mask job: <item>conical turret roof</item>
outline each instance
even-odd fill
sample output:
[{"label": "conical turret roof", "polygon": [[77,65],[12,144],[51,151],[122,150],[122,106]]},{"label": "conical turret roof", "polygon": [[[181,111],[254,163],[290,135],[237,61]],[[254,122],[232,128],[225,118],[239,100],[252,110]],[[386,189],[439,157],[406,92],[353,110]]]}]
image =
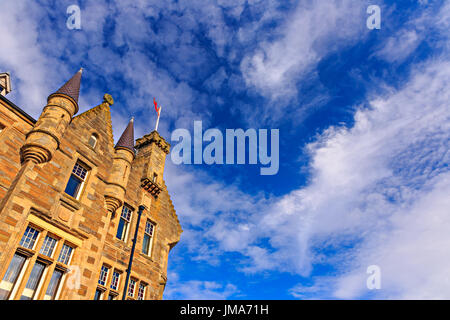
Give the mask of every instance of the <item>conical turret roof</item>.
[{"label": "conical turret roof", "polygon": [[126,148],[133,152],[134,154],[134,118],[131,118],[131,119],[128,125],[117,143],[115,147],[116,148],[121,147]]},{"label": "conical turret roof", "polygon": [[80,87],[82,72],[82,67],[77,73],[60,88],[54,93],[64,94],[70,97],[75,100],[76,104],[78,102]]}]

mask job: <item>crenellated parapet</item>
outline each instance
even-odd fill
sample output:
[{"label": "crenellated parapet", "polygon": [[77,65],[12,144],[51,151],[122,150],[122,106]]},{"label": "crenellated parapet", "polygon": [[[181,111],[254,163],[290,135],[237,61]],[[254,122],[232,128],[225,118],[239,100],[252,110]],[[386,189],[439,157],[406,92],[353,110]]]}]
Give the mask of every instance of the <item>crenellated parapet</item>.
[{"label": "crenellated parapet", "polygon": [[163,152],[167,155],[170,151],[170,144],[162,137],[160,135],[157,131],[154,131],[149,134],[146,135],[141,138],[137,139],[136,144],[136,149],[141,149],[148,145],[154,144],[156,146]]},{"label": "crenellated parapet", "polygon": [[163,189],[162,185],[166,156],[170,151],[170,144],[156,131],[154,131],[137,140],[135,148],[138,150],[138,158],[145,159],[145,164],[141,179],[141,187],[148,192],[156,199]]}]

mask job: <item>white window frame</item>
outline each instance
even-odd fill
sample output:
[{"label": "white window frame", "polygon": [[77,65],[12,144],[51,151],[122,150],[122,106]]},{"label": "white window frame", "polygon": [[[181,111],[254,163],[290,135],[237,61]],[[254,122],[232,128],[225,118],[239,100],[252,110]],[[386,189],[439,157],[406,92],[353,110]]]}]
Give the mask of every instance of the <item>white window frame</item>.
[{"label": "white window frame", "polygon": [[103,300],[104,296],[106,291],[102,288],[100,287],[96,287],[96,292],[97,290],[101,292],[98,300]]},{"label": "white window frame", "polygon": [[[69,265],[70,265],[75,249],[75,246],[72,245],[66,242],[64,242],[59,253],[59,255],[57,261],[58,262],[62,264]],[[59,259],[65,247],[65,246],[70,247],[72,249],[69,255],[69,258],[67,259],[67,263],[61,262]]]},{"label": "white window frame", "polygon": [[[147,235],[150,237],[149,245],[148,250],[147,252],[144,252],[144,254],[150,257],[152,256],[153,239],[154,239],[155,234],[156,224],[154,223],[149,219],[147,219],[144,231],[144,236]],[[147,231],[147,226],[149,223],[152,227],[152,234],[149,234]]]},{"label": "white window frame", "polygon": [[66,272],[65,272],[62,270],[54,267],[53,272],[49,279],[49,283],[47,284],[47,288],[45,288],[45,292],[43,300],[52,300],[51,298],[51,296],[47,295],[48,286],[50,285],[50,282],[54,272],[57,271],[61,272],[62,274],[60,279],[56,290],[54,299],[53,300],[58,300],[61,289],[63,285],[63,282],[65,279]]},{"label": "white window frame", "polygon": [[[147,285],[141,282],[140,281],[138,288],[137,296],[137,300],[145,300],[145,296],[147,287]],[[140,294],[141,290],[140,292],[141,286],[143,289],[142,294],[142,298],[140,298]]]},{"label": "white window frame", "polygon": [[[112,274],[111,279],[109,286],[110,289],[114,291],[118,291],[120,286],[121,274],[119,271],[114,269]],[[116,274],[118,275],[117,280],[117,285],[115,287],[117,288],[113,288],[114,274]]]},{"label": "white window frame", "polygon": [[[32,298],[29,300],[36,300],[40,293],[41,292],[44,281],[46,279],[49,268],[49,265],[41,261],[37,260],[36,260],[31,268],[31,270],[33,269],[35,265],[39,263],[40,264],[44,265],[44,268],[41,275],[39,279],[35,290],[33,291],[32,292],[31,289],[26,288],[26,286],[31,276],[31,272],[28,276],[28,278],[25,283],[25,286],[19,298],[19,300],[21,296],[26,296]],[[30,297],[28,294],[31,291],[31,295]]]},{"label": "white window frame", "polygon": [[[92,148],[93,148],[94,150],[97,145],[98,139],[96,135],[94,134],[92,134],[89,139],[88,141],[88,145]],[[92,146],[89,142],[91,141],[92,138],[94,140],[94,144]]]},{"label": "white window frame", "polygon": [[[54,249],[57,249],[58,239],[48,234],[45,237],[43,242],[39,251],[39,253],[48,257],[53,258],[54,254],[56,250]],[[43,249],[46,244],[47,238],[54,240],[54,244],[52,248],[51,249],[51,254],[49,255],[44,252],[42,252]]]},{"label": "white window frame", "polygon": [[[22,282],[30,261],[29,257],[24,256],[25,260],[22,266],[14,283],[12,283],[9,291],[9,295],[8,300],[13,300],[17,293],[19,287]],[[6,285],[6,281],[5,280],[5,284],[3,284],[4,280],[0,280],[0,285],[5,285]],[[14,255],[18,254],[19,253],[15,252]],[[12,260],[13,259],[11,259],[10,264]]]},{"label": "white window frame", "polygon": [[[125,204],[124,203],[121,213],[119,217],[119,222],[120,224],[120,219],[123,219],[125,222],[125,229],[123,237],[119,238],[119,240],[126,242],[127,242],[129,233],[130,227],[132,220],[134,211],[133,210],[131,207]],[[128,221],[126,218],[123,218],[123,213],[125,208],[129,210],[130,214],[129,215]],[[117,228],[119,225],[118,223]]]},{"label": "white window frame", "polygon": [[[86,181],[89,175],[90,169],[79,160],[77,160],[70,174],[69,181],[71,176],[73,175],[82,181],[78,189],[77,193],[74,198],[77,200],[79,200],[82,193],[83,192]],[[84,178],[83,178],[75,173],[74,172],[75,169],[77,165],[86,171]]]},{"label": "white window frame", "polygon": [[[134,298],[134,297],[136,293],[136,285],[138,281],[136,279],[130,278],[130,281],[128,285],[127,292],[127,296],[133,298]],[[130,294],[130,290],[132,282],[134,284],[133,287],[133,291],[131,295]]]},{"label": "white window frame", "polygon": [[[105,265],[102,265],[100,272],[99,278],[97,284],[102,286],[107,287],[109,271],[110,271],[110,268]],[[104,284],[100,283],[100,282],[102,278],[102,274],[104,273],[103,269],[104,267],[106,269],[106,273],[104,279]]]},{"label": "white window frame", "polygon": [[[19,243],[19,245],[23,247],[34,251],[36,248],[37,244],[39,241],[40,235],[41,237],[42,230],[41,230],[37,228],[32,225],[28,225],[25,229],[25,230]],[[28,228],[32,229],[38,232],[36,239],[35,239],[33,244],[31,248],[27,247],[21,245],[21,243],[28,229]]]}]

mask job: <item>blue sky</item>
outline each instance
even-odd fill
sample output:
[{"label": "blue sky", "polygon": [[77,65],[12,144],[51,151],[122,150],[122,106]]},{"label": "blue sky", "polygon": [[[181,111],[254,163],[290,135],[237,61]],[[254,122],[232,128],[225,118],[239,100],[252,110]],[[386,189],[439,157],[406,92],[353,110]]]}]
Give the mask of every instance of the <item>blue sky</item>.
[{"label": "blue sky", "polygon": [[[174,165],[168,157],[165,179],[184,231],[180,242],[170,254],[165,299],[305,299],[450,298],[450,250],[450,221],[449,132],[450,64],[449,45],[450,3],[446,1],[300,1],[231,0],[201,1],[21,1],[2,0],[0,4],[0,71],[11,71],[13,90],[7,97],[32,115],[38,117],[47,97],[82,66],[84,70],[80,100],[80,112],[99,104],[105,91],[116,99],[112,111],[115,140],[122,132],[131,116],[136,116],[136,138],[150,132],[156,120],[152,102],[154,96],[163,107],[159,131],[168,141],[174,129],[185,128],[192,131],[194,120],[201,120],[204,128],[280,129],[280,170],[276,176],[260,176],[259,165]],[[68,30],[66,8],[74,3],[81,8],[81,30]],[[381,30],[369,30],[366,25],[368,5],[378,5],[381,9]],[[378,265],[381,272],[381,290],[367,290],[367,266]]]}]

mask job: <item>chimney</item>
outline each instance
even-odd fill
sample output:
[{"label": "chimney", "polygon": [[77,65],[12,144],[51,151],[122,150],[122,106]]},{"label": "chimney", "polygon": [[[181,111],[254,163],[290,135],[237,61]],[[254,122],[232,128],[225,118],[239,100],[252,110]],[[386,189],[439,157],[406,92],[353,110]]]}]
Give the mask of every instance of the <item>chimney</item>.
[{"label": "chimney", "polygon": [[7,72],[3,73],[0,73],[0,94],[4,96],[6,96],[11,90],[10,74]]}]

